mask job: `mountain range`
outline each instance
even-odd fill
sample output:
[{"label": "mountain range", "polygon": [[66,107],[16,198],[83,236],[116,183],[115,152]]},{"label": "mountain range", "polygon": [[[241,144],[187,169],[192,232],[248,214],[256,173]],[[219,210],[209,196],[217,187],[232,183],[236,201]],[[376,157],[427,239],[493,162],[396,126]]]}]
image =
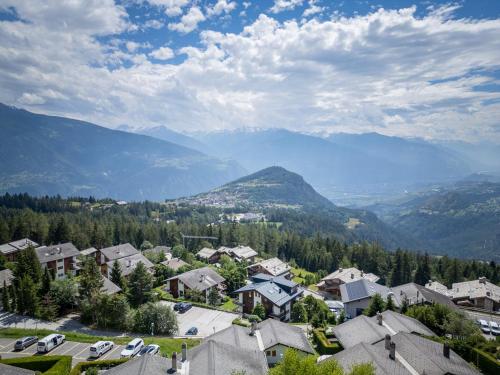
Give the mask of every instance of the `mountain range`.
[{"label": "mountain range", "polygon": [[53,194],[105,197],[112,197],[129,200],[161,200],[206,191],[245,174],[245,170],[235,162],[223,161],[186,147],[152,137],[113,130],[86,122],[60,117],[41,115],[0,104],[0,137],[3,141],[0,150],[0,193],[9,192],[25,192],[35,195]]}]

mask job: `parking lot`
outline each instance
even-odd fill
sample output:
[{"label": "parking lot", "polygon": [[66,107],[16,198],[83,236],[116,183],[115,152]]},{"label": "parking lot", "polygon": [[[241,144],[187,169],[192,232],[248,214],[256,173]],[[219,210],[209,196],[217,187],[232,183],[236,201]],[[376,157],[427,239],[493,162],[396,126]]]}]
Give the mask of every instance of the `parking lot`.
[{"label": "parking lot", "polygon": [[[238,314],[208,309],[195,306],[183,313],[176,313],[179,327],[179,335],[183,336],[189,328],[194,327],[198,328],[198,333],[196,337],[205,337],[222,330],[232,325],[232,321],[239,316]],[[163,301],[161,302],[168,305],[173,308],[174,302]]]},{"label": "parking lot", "polygon": [[[89,353],[89,349],[92,344],[88,343],[82,343],[67,341],[65,342],[48,353],[50,355],[71,355],[73,358],[73,366],[79,362],[93,360],[88,357]],[[36,355],[37,345],[35,344],[22,351],[14,351],[14,345],[16,341],[15,339],[0,338],[0,354],[2,358],[8,358],[29,356]],[[112,349],[99,358],[99,360],[112,359],[116,359],[120,358],[120,353],[123,349],[125,345],[115,345]]]}]

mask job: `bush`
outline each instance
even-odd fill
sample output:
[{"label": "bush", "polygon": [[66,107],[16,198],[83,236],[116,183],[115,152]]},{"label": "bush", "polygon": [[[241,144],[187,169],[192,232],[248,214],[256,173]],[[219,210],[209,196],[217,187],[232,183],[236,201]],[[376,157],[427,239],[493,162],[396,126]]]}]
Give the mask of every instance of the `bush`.
[{"label": "bush", "polygon": [[335,354],[341,351],[343,349],[339,343],[330,343],[327,338],[323,329],[314,329],[313,332],[314,341],[317,346],[317,351],[322,355],[328,354],[331,355]]},{"label": "bush", "polygon": [[41,372],[44,375],[67,375],[70,373],[72,364],[72,356],[45,356],[41,357],[37,356],[27,357],[13,358],[0,360],[1,363],[29,370]]},{"label": "bush", "polygon": [[122,358],[124,359],[101,360],[95,361],[81,362],[76,365],[71,371],[70,375],[80,375],[85,371],[90,368],[104,369],[108,369],[119,365],[127,361],[129,358]]},{"label": "bush", "polygon": [[136,332],[147,333],[151,333],[152,326],[153,324],[153,330],[155,334],[168,335],[173,335],[178,332],[178,325],[176,316],[171,307],[164,305],[161,303],[147,303],[139,308],[135,313],[134,322],[134,329]]}]

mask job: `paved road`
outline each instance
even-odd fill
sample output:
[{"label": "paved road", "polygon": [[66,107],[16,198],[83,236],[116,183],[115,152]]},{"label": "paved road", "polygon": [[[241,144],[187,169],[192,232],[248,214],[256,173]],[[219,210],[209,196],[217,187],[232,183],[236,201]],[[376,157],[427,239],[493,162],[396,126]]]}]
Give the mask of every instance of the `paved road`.
[{"label": "paved road", "polygon": [[[81,343],[69,341],[66,341],[48,353],[51,355],[69,355],[73,357],[73,361],[72,365],[75,366],[78,362],[93,360],[88,357],[89,353],[89,349],[92,344],[86,343]],[[0,338],[0,355],[4,358],[22,357],[36,355],[40,355],[36,353],[37,345],[35,344],[22,351],[14,351],[15,339]],[[116,359],[120,358],[120,353],[123,349],[125,345],[115,345],[114,348],[109,351],[101,357],[99,358],[100,360],[109,359]]]},{"label": "paved road", "polygon": [[[184,313],[176,313],[179,327],[179,335],[182,337],[188,329],[194,326],[198,328],[198,334],[196,337],[202,338],[224,329],[232,325],[232,321],[239,316],[238,314],[203,308],[194,306],[191,309]],[[173,307],[174,303],[167,301],[162,301],[163,304]]]}]

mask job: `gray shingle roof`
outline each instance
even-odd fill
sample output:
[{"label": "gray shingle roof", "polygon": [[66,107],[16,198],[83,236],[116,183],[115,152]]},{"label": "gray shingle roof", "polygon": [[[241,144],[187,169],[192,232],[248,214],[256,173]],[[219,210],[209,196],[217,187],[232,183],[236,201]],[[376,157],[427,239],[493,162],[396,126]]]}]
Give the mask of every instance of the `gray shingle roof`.
[{"label": "gray shingle roof", "polygon": [[416,333],[422,335],[434,336],[434,333],[423,324],[416,320],[407,316],[391,311],[385,311],[382,313],[383,325],[378,325],[377,317],[369,317],[362,315],[334,327],[333,331],[335,335],[344,348],[350,348],[361,342],[373,344],[384,339],[386,334],[394,334],[399,332]]},{"label": "gray shingle roof", "polygon": [[12,271],[9,269],[5,269],[0,271],[0,288],[3,288],[4,282],[5,281],[7,287],[10,286],[14,277]]},{"label": "gray shingle roof", "polygon": [[277,344],[281,344],[289,347],[309,353],[314,354],[314,352],[304,332],[301,328],[297,327],[272,319],[268,319],[258,324],[258,327],[265,350]]},{"label": "gray shingle roof", "polygon": [[329,358],[335,359],[344,369],[347,373],[350,371],[353,365],[364,363],[371,363],[375,366],[375,375],[409,375],[412,373],[407,369],[398,361],[393,360],[389,358],[388,352],[382,344],[382,346],[363,343],[359,343],[352,347],[344,350]]},{"label": "gray shingle roof", "polygon": [[408,301],[409,305],[423,302],[432,303],[437,303],[449,306],[449,307],[456,308],[456,305],[452,302],[450,298],[440,293],[433,290],[428,289],[425,287],[412,282],[405,284],[399,286],[393,287],[391,289],[394,295],[395,300],[396,300],[400,306],[405,298],[405,296]]},{"label": "gray shingle roof", "polygon": [[212,287],[221,283],[225,281],[225,279],[212,269],[208,267],[201,268],[189,271],[173,277],[167,280],[178,279],[180,280],[191,289],[196,289],[202,291]]},{"label": "gray shingle roof", "polygon": [[189,370],[189,375],[230,375],[232,371],[245,371],[245,375],[258,375],[267,374],[268,368],[266,358],[263,352],[240,347],[208,339],[188,352]]},{"label": "gray shingle roof", "polygon": [[170,369],[172,364],[170,359],[155,355],[143,355],[145,356],[136,357],[107,371],[105,375],[166,375],[169,368]]},{"label": "gray shingle roof", "polygon": [[30,370],[25,369],[18,367],[8,365],[0,363],[0,374],[3,375],[35,375],[35,372]]},{"label": "gray shingle roof", "polygon": [[165,246],[156,246],[155,248],[149,249],[143,251],[143,254],[162,254],[160,253],[166,254],[171,252],[171,247]]},{"label": "gray shingle roof", "polygon": [[[401,332],[391,337],[391,339],[396,345],[396,352],[404,358],[408,364],[416,370],[419,374],[436,375],[452,374],[459,375],[481,374],[475,369],[452,350],[450,350],[450,359],[443,356],[443,344],[415,335],[404,332]],[[382,342],[376,345],[384,348],[384,343]]]},{"label": "gray shingle roof", "polygon": [[196,256],[203,259],[207,259],[214,255],[214,254],[218,253],[218,250],[210,248],[205,247],[196,253]]},{"label": "gray shingle roof", "polygon": [[369,281],[365,279],[360,279],[355,281],[346,283],[340,285],[340,290],[342,298],[342,302],[346,303],[370,297],[377,293],[381,295],[385,300],[390,289],[382,285]]},{"label": "gray shingle roof", "polygon": [[139,251],[133,247],[130,243],[124,243],[126,244],[121,244],[119,245],[101,249],[101,254],[103,254],[107,260],[108,261],[118,259],[139,253]]},{"label": "gray shingle roof", "polygon": [[105,277],[103,277],[104,282],[101,291],[106,294],[109,295],[115,294],[121,292],[122,289],[117,285],[115,284],[109,279]]},{"label": "gray shingle roof", "polygon": [[92,247],[85,249],[81,251],[80,250],[80,255],[87,256],[94,254],[98,251],[96,248]]},{"label": "gray shingle roof", "polygon": [[238,246],[233,248],[229,248],[229,252],[233,254],[238,258],[247,259],[258,255],[258,254],[255,250],[248,246]]},{"label": "gray shingle roof", "polygon": [[375,282],[379,280],[379,278],[377,275],[370,273],[366,273],[354,267],[349,268],[340,268],[334,272],[321,279],[321,281],[328,280],[332,280],[337,279],[344,283],[352,282],[353,281],[364,278],[370,281]]},{"label": "gray shingle roof", "polygon": [[[256,291],[277,306],[282,306],[290,301],[295,299],[304,293],[304,289],[299,287],[295,293],[289,293],[290,288],[297,286],[297,284],[282,277],[272,278],[272,277],[267,281],[249,284],[233,292],[238,293],[251,290]],[[284,285],[286,289],[283,288]]]},{"label": "gray shingle roof", "polygon": [[18,240],[14,241],[4,244],[0,245],[0,252],[4,254],[7,254],[28,248],[30,246],[35,247],[35,248],[39,246],[39,244],[27,238],[25,238]]},{"label": "gray shingle roof", "polygon": [[275,257],[276,258],[271,258],[260,262],[255,264],[248,267],[250,269],[255,269],[259,266],[266,270],[270,274],[274,276],[278,276],[290,271],[291,267],[286,263]]},{"label": "gray shingle roof", "polygon": [[36,248],[37,257],[42,264],[47,262],[66,258],[71,257],[75,257],[80,254],[79,250],[70,242],[67,243],[49,246],[45,246]]},{"label": "gray shingle roof", "polygon": [[250,328],[237,325],[232,325],[225,329],[211,335],[204,340],[205,341],[210,340],[225,343],[237,347],[245,348],[253,350],[259,350],[259,345],[256,336],[250,335]]},{"label": "gray shingle roof", "polygon": [[176,271],[182,267],[184,266],[188,266],[189,264],[181,259],[179,258],[172,258],[172,259],[161,262],[161,264],[165,265],[166,267],[170,268],[175,271]]},{"label": "gray shingle roof", "polygon": [[[154,264],[141,254],[134,254],[129,256],[117,259],[116,260],[120,265],[123,276],[127,276],[133,272],[139,262],[143,263],[147,269],[153,268]],[[108,270],[111,270],[115,261],[114,260],[107,262]]]}]

